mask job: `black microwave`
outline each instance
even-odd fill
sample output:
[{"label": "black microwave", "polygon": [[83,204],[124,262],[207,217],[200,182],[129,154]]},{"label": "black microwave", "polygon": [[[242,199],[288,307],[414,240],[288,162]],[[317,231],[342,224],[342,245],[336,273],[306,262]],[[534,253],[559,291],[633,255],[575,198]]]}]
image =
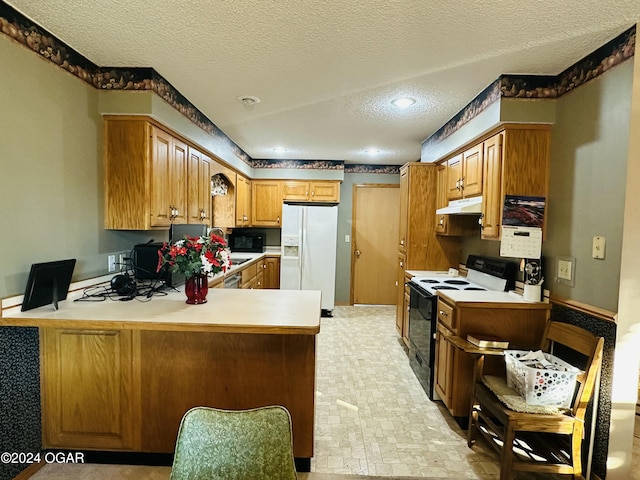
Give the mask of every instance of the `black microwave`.
[{"label": "black microwave", "polygon": [[264,234],[240,232],[229,234],[228,245],[232,252],[255,252],[260,253],[264,251]]}]

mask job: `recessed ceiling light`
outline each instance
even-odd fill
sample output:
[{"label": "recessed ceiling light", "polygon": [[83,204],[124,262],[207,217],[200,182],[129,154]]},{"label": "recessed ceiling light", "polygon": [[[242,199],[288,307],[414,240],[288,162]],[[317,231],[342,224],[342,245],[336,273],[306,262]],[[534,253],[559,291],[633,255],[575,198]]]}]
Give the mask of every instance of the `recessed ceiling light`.
[{"label": "recessed ceiling light", "polygon": [[364,150],[365,151],[363,152],[369,155],[374,156],[380,153],[380,149],[371,148]]},{"label": "recessed ceiling light", "polygon": [[391,103],[394,105],[399,108],[406,108],[416,103],[416,100],[412,98],[408,97],[401,97],[394,99]]},{"label": "recessed ceiling light", "polygon": [[243,95],[236,97],[238,101],[239,101],[245,105],[249,106],[254,105],[258,103],[260,103],[261,100],[257,97],[248,95]]},{"label": "recessed ceiling light", "polygon": [[273,148],[273,151],[279,154],[282,154],[288,151],[286,148],[282,147],[277,147]]}]

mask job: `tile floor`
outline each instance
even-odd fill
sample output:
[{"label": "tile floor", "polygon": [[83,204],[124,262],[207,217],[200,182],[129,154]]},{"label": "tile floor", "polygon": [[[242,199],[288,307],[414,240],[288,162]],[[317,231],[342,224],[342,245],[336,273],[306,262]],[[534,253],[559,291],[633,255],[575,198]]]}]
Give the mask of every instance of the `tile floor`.
[{"label": "tile floor", "polygon": [[[335,308],[333,318],[323,318],[318,340],[317,359],[316,447],[311,469],[315,472],[387,476],[438,477],[454,479],[493,479],[499,476],[498,460],[481,438],[473,449],[467,448],[465,431],[461,430],[440,402],[430,401],[414,376],[395,329],[395,306],[354,306]],[[556,478],[550,475],[515,474],[514,479]]]},{"label": "tile floor", "polygon": [[[344,475],[358,475],[390,478],[407,477],[430,479],[472,479],[493,480],[499,477],[498,460],[481,437],[473,449],[467,448],[465,433],[452,419],[440,402],[430,402],[411,370],[395,329],[395,307],[378,306],[336,307],[333,318],[323,318],[318,340],[317,359],[316,447],[310,470],[318,474],[335,474],[338,480]],[[90,478],[98,480],[117,479],[167,479],[170,471],[169,467],[102,466],[94,465],[76,466],[51,464],[44,467],[32,479],[57,479]],[[549,480],[569,477],[516,473],[513,480]]]}]

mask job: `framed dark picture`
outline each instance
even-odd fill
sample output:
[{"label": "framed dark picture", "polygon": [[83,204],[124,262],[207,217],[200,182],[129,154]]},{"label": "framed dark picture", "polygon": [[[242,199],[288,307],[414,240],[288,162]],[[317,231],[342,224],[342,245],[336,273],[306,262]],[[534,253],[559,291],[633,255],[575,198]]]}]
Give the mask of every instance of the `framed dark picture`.
[{"label": "framed dark picture", "polygon": [[37,308],[46,305],[53,304],[55,310],[58,310],[58,302],[66,299],[71,281],[76,259],[68,259],[57,261],[32,264],[28,279],[22,304],[21,311],[25,311]]}]

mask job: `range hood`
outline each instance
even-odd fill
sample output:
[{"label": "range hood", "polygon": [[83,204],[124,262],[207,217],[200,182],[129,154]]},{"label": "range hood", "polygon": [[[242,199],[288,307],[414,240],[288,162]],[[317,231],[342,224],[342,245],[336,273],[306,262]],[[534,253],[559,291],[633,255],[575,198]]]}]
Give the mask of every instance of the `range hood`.
[{"label": "range hood", "polygon": [[458,200],[450,201],[447,207],[436,210],[436,214],[440,215],[449,214],[482,214],[482,196],[477,196]]}]

